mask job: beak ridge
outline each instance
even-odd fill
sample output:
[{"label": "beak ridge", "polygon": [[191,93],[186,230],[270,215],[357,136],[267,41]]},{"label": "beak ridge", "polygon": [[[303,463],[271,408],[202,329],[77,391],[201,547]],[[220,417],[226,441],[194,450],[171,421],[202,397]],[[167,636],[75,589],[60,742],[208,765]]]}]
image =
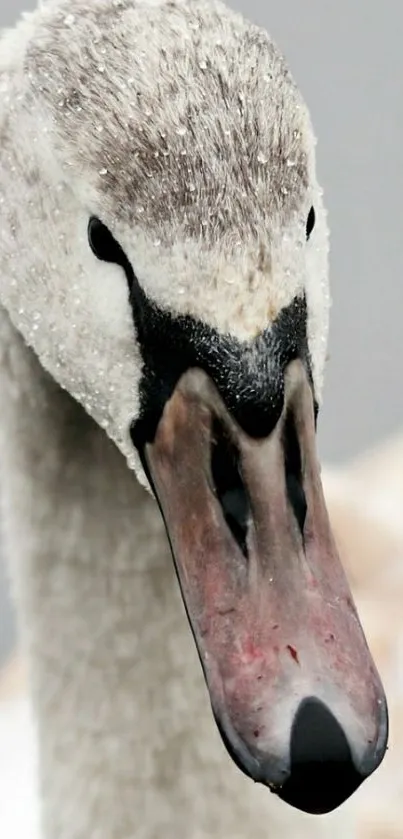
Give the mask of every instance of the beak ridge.
[{"label": "beak ridge", "polygon": [[295,361],[286,372],[284,412],[270,437],[252,440],[230,417],[210,378],[201,370],[191,370],[182,377],[165,409],[152,443],[147,444],[144,455],[167,528],[179,581],[209,691],[213,712],[226,747],[239,767],[254,780],[264,783],[291,804],[308,812],[327,812],[342,803],[377,766],[385,753],[388,729],[386,704],[381,683],[365,640],[331,531],[322,490],[315,440],[315,422],[312,392],[303,364]]}]

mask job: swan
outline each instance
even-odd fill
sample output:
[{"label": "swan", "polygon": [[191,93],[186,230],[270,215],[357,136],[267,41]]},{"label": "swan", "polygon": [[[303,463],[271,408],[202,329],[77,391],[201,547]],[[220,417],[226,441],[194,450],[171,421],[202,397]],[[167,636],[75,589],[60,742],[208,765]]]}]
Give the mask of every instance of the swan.
[{"label": "swan", "polygon": [[333,824],[294,812],[327,813],[338,807],[381,764],[387,741],[387,708],[383,689],[365,639],[331,533],[322,492],[315,442],[316,418],[322,395],[328,325],[327,221],[315,170],[314,137],[307,109],[280,53],[266,33],[215,0],[47,0],[1,37],[0,304],[1,389],[0,464],[4,540],[28,667],[39,759],[44,839],[243,836],[281,836],[294,824],[293,836],[332,835]]}]

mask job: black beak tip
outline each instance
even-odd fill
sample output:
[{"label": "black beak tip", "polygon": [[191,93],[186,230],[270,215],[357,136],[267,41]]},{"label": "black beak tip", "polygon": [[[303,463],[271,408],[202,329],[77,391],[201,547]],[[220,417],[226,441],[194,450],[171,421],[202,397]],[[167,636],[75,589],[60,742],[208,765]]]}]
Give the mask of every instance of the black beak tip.
[{"label": "black beak tip", "polygon": [[350,797],[380,762],[379,757],[373,762],[370,770],[367,764],[366,771],[356,765],[346,736],[342,728],[331,712],[321,701],[313,697],[305,700],[300,705],[294,720],[291,736],[290,761],[290,772],[285,784],[277,792],[282,800],[302,811],[313,814],[326,814],[336,809]]},{"label": "black beak tip", "polygon": [[358,788],[365,778],[355,770],[338,765],[332,764],[312,764],[293,772],[289,779],[281,789],[277,791],[278,796],[286,803],[295,808],[308,814],[323,815],[330,813],[343,804]]},{"label": "black beak tip", "polygon": [[348,799],[378,766],[385,752],[387,737],[387,713],[385,704],[385,725],[381,725],[382,742],[370,747],[357,768],[346,736],[341,726],[328,708],[318,699],[311,697],[302,701],[294,718],[291,733],[289,760],[278,760],[252,752],[240,740],[235,744],[232,734],[223,726],[219,715],[215,715],[221,735],[230,755],[239,768],[252,779],[267,786],[285,802],[299,810],[311,814],[326,814],[336,809]]}]

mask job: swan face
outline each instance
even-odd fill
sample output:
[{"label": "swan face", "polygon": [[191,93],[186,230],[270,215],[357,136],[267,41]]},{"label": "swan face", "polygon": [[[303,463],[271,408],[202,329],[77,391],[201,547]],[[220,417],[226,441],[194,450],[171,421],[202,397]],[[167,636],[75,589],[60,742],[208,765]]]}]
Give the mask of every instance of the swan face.
[{"label": "swan face", "polygon": [[[119,243],[150,300],[176,315],[189,314],[223,334],[230,334],[239,342],[251,342],[271,326],[286,307],[305,295],[307,308],[307,338],[316,400],[320,402],[326,350],[329,308],[326,216],[315,172],[314,139],[307,110],[283,60],[267,35],[218,3],[193,3],[191,12],[184,3],[116,3],[100,0],[88,10],[77,2],[49,2],[20,29],[27,41],[21,76],[10,80],[8,72],[2,75],[4,103],[15,135],[11,144],[23,145],[27,210],[18,250],[17,275],[25,263],[31,275],[32,306],[20,307],[19,287],[4,290],[8,309],[53,376],[79,399],[113,438],[145,482],[126,429],[140,410],[138,397],[141,359],[120,265],[99,263],[88,247],[88,221],[98,217]],[[3,233],[6,252],[12,250],[15,226],[10,212]],[[9,148],[10,178],[15,178],[15,149]],[[77,354],[77,335],[82,336],[86,352]],[[46,224],[49,247],[44,249],[40,238]],[[32,136],[32,148],[26,147],[22,134]],[[21,104],[15,106],[15,83]],[[125,394],[117,405],[116,393]],[[68,288],[62,280],[69,272]]]},{"label": "swan face", "polygon": [[164,517],[183,595],[208,686],[214,715],[229,751],[242,770],[303,810],[324,812],[340,804],[379,763],[386,747],[387,725],[383,692],[357,618],[328,525],[315,449],[315,414],[321,397],[328,324],[327,231],[325,213],[315,172],[314,139],[307,111],[284,62],[269,37],[217,2],[140,2],[49,2],[19,28],[25,51],[10,52],[0,74],[7,119],[2,121],[6,152],[2,189],[16,199],[14,207],[2,208],[4,275],[1,303],[57,382],[70,391],[115,441],[142,482],[155,493]]}]

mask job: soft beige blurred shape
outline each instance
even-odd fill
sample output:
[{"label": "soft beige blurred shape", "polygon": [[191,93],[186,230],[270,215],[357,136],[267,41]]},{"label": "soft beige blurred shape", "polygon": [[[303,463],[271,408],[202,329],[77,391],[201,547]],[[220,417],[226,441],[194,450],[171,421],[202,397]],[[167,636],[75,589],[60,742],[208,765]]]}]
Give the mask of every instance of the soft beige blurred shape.
[{"label": "soft beige blurred shape", "polygon": [[25,691],[26,683],[26,675],[24,663],[22,659],[18,654],[14,654],[1,674],[0,687],[0,703],[10,702],[14,697],[22,695]]},{"label": "soft beige blurred shape", "polygon": [[[341,469],[325,469],[323,477],[334,532],[345,567],[352,584],[362,622],[387,692],[390,715],[390,748],[381,768],[369,779],[345,806],[351,813],[351,834],[342,839],[403,839],[403,514],[403,435],[390,440]],[[25,693],[25,673],[23,663],[17,653],[0,675],[0,719]],[[294,839],[285,835],[284,839]],[[0,776],[0,795],[2,781]]]},{"label": "soft beige blurred shape", "polygon": [[380,768],[361,788],[347,806],[357,815],[356,829],[352,839],[403,839],[403,514],[403,436],[399,435],[362,456],[342,470],[324,472],[324,482],[333,528],[343,562],[352,584],[360,616],[387,693],[390,717],[390,733],[389,750]]}]

